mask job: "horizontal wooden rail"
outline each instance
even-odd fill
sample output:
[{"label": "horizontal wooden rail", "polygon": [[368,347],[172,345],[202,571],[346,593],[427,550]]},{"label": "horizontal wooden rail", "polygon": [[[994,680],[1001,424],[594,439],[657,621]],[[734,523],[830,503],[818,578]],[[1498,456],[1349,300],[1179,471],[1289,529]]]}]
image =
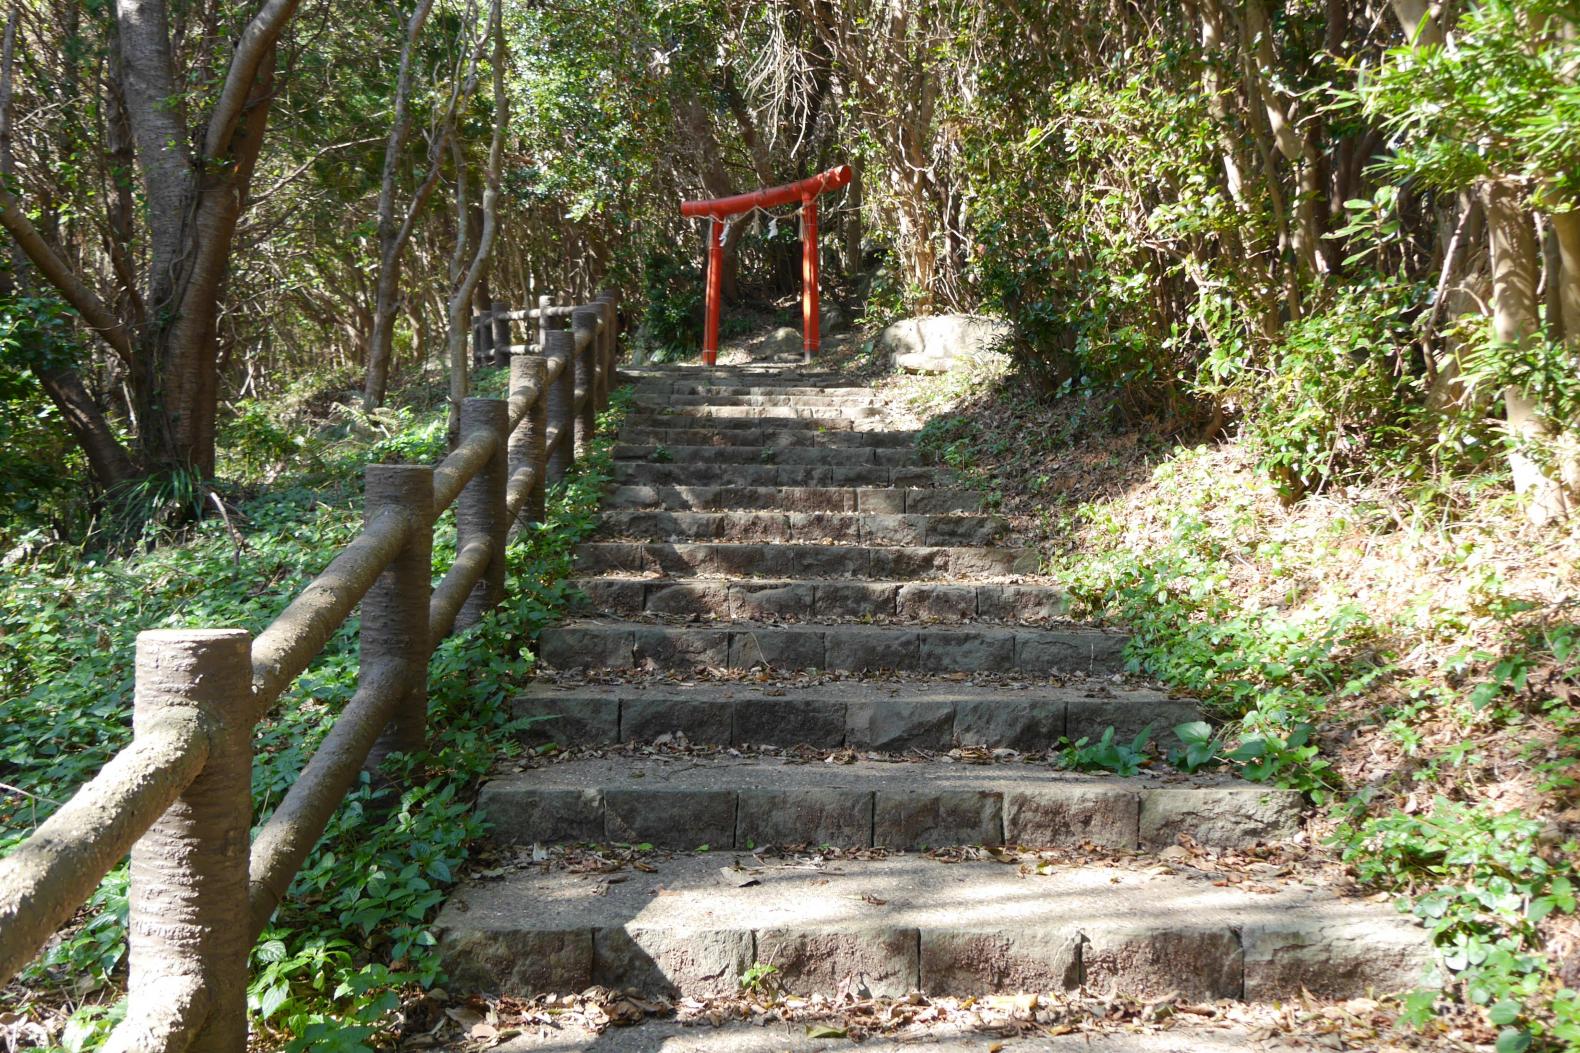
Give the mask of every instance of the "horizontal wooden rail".
[{"label": "horizontal wooden rail", "polygon": [[[505,545],[512,529],[543,519],[545,487],[561,478],[592,438],[593,421],[608,400],[616,354],[617,299],[607,292],[591,305],[544,304],[523,312],[496,305],[473,335],[509,358],[510,386],[507,400],[466,399],[459,443],[436,467],[368,466],[364,527],[254,640],[238,629],[161,631],[139,634],[133,741],[0,863],[0,984],[15,974],[129,850],[132,858],[128,1010],[105,1048],[181,1052],[189,1047],[245,1053],[245,958],[361,770],[376,771],[385,754],[421,748],[426,736],[426,670],[434,646],[458,628],[466,628],[502,598]],[[259,829],[245,858],[235,851],[251,824],[251,730],[361,603],[361,664],[357,689],[280,804]],[[437,585],[432,582],[431,544],[435,520],[455,505],[458,554]],[[509,322],[531,319],[540,324],[536,345],[511,344]],[[248,924],[236,925],[236,903],[246,896]]]}]

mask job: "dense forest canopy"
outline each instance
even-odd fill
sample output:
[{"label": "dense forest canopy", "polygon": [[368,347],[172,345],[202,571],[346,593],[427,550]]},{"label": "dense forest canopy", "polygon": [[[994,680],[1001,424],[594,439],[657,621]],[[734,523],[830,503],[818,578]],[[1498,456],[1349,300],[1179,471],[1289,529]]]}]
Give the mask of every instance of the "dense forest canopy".
[{"label": "dense forest canopy", "polygon": [[[1468,3],[1200,0],[1165,6],[1103,0],[1006,4],[793,0],[747,5],[687,0],[529,6],[442,2],[354,7],[26,1],[6,15],[0,143],[8,249],[4,302],[8,538],[33,528],[73,539],[135,493],[151,508],[222,482],[213,447],[239,397],[335,374],[375,411],[395,377],[435,364],[465,394],[464,333],[473,310],[611,282],[644,293],[651,342],[692,345],[702,237],[674,209],[682,196],[717,196],[789,180],[846,160],[861,174],[825,223],[827,250],[860,285],[867,319],[958,309],[1002,313],[1018,325],[1020,358],[1048,385],[1098,390],[1176,434],[1252,433],[1291,499],[1355,471],[1454,472],[1506,440],[1515,480],[1537,519],[1563,514],[1578,479],[1571,436],[1577,384],[1567,334],[1580,330],[1580,223],[1574,209],[1575,10],[1561,0]],[[793,278],[793,225],[740,224],[728,232],[726,293],[782,291]]]}]

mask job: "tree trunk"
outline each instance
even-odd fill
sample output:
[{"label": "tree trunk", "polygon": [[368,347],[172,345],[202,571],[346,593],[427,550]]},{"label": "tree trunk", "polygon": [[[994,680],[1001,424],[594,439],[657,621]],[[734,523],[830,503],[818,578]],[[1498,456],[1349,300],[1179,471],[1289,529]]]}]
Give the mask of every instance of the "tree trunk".
[{"label": "tree trunk", "polygon": [[412,53],[431,10],[434,0],[419,0],[408,23],[402,47],[395,90],[394,111],[383,164],[377,221],[378,269],[375,285],[374,310],[366,364],[363,407],[366,412],[384,403],[391,364],[395,320],[399,309],[399,292],[402,254],[412,229],[412,220],[437,181],[437,166],[431,163],[432,175],[421,184],[409,208],[405,222],[397,225],[395,214],[395,192],[400,159],[409,133],[412,72]]},{"label": "tree trunk", "polygon": [[[1487,182],[1482,191],[1486,208],[1493,281],[1492,314],[1493,335],[1498,342],[1520,349],[1539,336],[1538,291],[1540,256],[1532,221],[1519,185],[1511,181],[1494,179]],[[1567,510],[1562,488],[1526,451],[1527,446],[1548,438],[1538,403],[1520,388],[1511,385],[1503,391],[1507,426],[1512,445],[1509,455],[1515,490],[1523,498],[1529,518],[1538,526],[1565,515]]]}]

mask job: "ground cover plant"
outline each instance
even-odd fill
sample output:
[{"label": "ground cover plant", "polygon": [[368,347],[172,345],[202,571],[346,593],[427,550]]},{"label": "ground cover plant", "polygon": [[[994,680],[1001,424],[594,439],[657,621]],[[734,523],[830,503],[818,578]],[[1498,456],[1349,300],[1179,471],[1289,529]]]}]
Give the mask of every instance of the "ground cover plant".
[{"label": "ground cover plant", "polygon": [[[0,672],[7,718],[0,736],[0,771],[7,786],[0,809],[0,851],[21,839],[130,738],[132,641],[142,629],[190,626],[262,628],[360,527],[360,468],[371,461],[432,463],[445,453],[444,402],[406,393],[419,408],[363,420],[354,410],[310,430],[287,413],[286,399],[241,413],[226,454],[236,464],[265,464],[280,475],[271,488],[236,502],[228,521],[213,515],[151,551],[122,558],[14,560],[0,588]],[[475,785],[500,756],[515,749],[510,699],[533,666],[528,644],[567,605],[571,546],[591,529],[623,403],[619,397],[602,419],[606,435],[565,482],[551,489],[545,523],[524,528],[509,545],[509,598],[472,630],[441,642],[430,665],[430,743],[424,753],[391,761],[392,789],[361,785],[349,795],[252,954],[249,1003],[258,1040],[290,1049],[366,1050],[386,1035],[405,991],[432,986],[440,978],[429,924],[484,826],[471,810]],[[34,1039],[78,1051],[101,1041],[122,1013],[127,872],[124,864],[110,874],[80,916],[5,993],[5,1000]],[[356,618],[351,618],[260,726],[255,738],[254,805],[260,822],[280,799],[354,689]],[[435,565],[447,567],[454,548],[453,513],[435,528]],[[280,418],[258,446],[239,430]],[[308,452],[283,464],[270,456],[276,442]],[[484,390],[498,389],[503,376],[484,375]]]},{"label": "ground cover plant", "polygon": [[[1177,768],[1228,771],[1255,782],[1301,789],[1320,807],[1312,831],[1362,886],[1388,893],[1429,928],[1442,955],[1445,989],[1416,991],[1400,1007],[1404,1021],[1433,1034],[1446,999],[1475,1006],[1499,1050],[1580,1048],[1580,921],[1574,913],[1580,863],[1580,624],[1574,612],[1580,537],[1573,525],[1524,528],[1506,477],[1494,472],[1420,485],[1413,473],[1374,463],[1343,485],[1289,506],[1254,427],[1213,445],[1171,443],[1149,422],[1133,422],[1094,394],[1039,395],[1020,382],[1005,359],[965,377],[895,381],[922,421],[925,447],[997,497],[1006,510],[1040,518],[1047,569],[1071,590],[1076,611],[1131,630],[1130,667],[1205,702],[1212,721],[1178,728],[1182,743],[1166,757]],[[1088,768],[1164,761],[1161,752],[1110,740],[1066,747]]]}]

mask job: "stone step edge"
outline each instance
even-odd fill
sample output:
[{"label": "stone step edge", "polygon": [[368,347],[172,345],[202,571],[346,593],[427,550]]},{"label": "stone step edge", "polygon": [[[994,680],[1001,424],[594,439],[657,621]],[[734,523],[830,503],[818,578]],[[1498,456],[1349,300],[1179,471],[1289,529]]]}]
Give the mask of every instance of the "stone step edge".
[{"label": "stone step edge", "polygon": [[613,464],[613,481],[619,485],[677,485],[808,487],[859,487],[871,489],[959,489],[958,480],[951,470],[932,467],[893,467],[877,465],[778,465],[711,463],[688,465],[669,462],[621,461]]},{"label": "stone step edge", "polygon": [[1009,521],[1001,516],[972,513],[948,514],[898,514],[850,512],[789,512],[759,509],[704,511],[653,509],[611,509],[601,512],[596,536],[601,540],[659,541],[726,540],[802,543],[838,542],[871,547],[946,547],[954,545],[989,548],[1013,530]]},{"label": "stone step edge", "polygon": [[[907,447],[859,446],[770,446],[679,444],[674,445],[621,443],[614,446],[614,460],[621,463],[749,465],[790,467],[805,466],[827,466],[913,468],[928,467],[915,449]],[[661,446],[667,453],[666,459],[658,459],[657,453]]]},{"label": "stone step edge", "polygon": [[[1086,989],[1124,992],[1134,997],[1265,1002],[1299,999],[1305,991],[1334,999],[1411,990],[1425,981],[1433,957],[1426,933],[1385,906],[1282,893],[1264,908],[1252,893],[1201,892],[1217,904],[1210,914],[1198,915],[1186,906],[1205,880],[1175,877],[1140,881],[1128,870],[1085,867],[1082,882],[1042,877],[1023,878],[1042,900],[1064,901],[1067,887],[1074,893],[1074,908],[1051,924],[1018,924],[1000,917],[971,918],[980,901],[1007,891],[982,869],[1008,870],[998,863],[964,863],[951,866],[964,886],[961,917],[949,922],[887,920],[884,900],[862,888],[887,872],[857,865],[846,874],[810,870],[794,885],[773,879],[762,888],[780,899],[796,895],[814,909],[827,902],[837,919],[865,906],[861,918],[828,922],[782,920],[709,922],[710,908],[730,901],[732,894],[680,883],[667,865],[653,875],[635,875],[610,896],[621,903],[607,918],[559,920],[538,903],[561,888],[587,895],[587,883],[578,875],[510,876],[494,885],[469,883],[437,919],[442,959],[456,989],[500,990],[517,995],[584,989],[593,984],[656,995],[727,996],[738,992],[740,977],[756,964],[773,965],[775,981],[790,995],[834,994],[855,978],[876,997],[903,997],[915,992],[959,996]],[[650,921],[624,904],[638,897],[665,908]],[[708,859],[687,872],[706,866],[717,882],[723,861]],[[1159,905],[1137,911],[1138,900]],[[760,893],[749,886],[734,895]]]},{"label": "stone step edge", "polygon": [[1035,549],[957,546],[867,546],[843,544],[778,544],[711,542],[676,543],[648,541],[617,542],[593,541],[576,545],[576,573],[674,573],[678,567],[746,580],[782,579],[794,573],[853,580],[929,580],[919,575],[941,575],[959,583],[973,577],[998,577],[1036,574],[1041,558]]},{"label": "stone step edge", "polygon": [[649,578],[600,575],[574,577],[569,584],[588,597],[585,606],[625,614],[651,614],[696,617],[709,622],[739,619],[836,622],[868,618],[891,619],[915,625],[978,623],[1035,626],[1068,620],[1070,595],[1058,586],[1026,584],[948,584],[900,581],[860,581],[820,578],[787,579],[679,578]]},{"label": "stone step edge", "polygon": [[696,745],[844,748],[893,753],[919,750],[942,753],[958,746],[983,746],[1031,752],[1054,748],[1062,739],[1098,741],[1110,726],[1117,741],[1129,743],[1147,727],[1166,750],[1178,744],[1173,728],[1202,718],[1197,703],[1184,699],[1045,698],[1004,696],[971,698],[864,698],[766,697],[736,698],[676,697],[656,688],[650,693],[628,696],[530,694],[516,698],[511,705],[516,718],[548,717],[527,726],[519,737],[531,745],[592,746],[650,742],[677,732]]},{"label": "stone step edge", "polygon": [[[1115,851],[1155,851],[1174,846],[1183,834],[1210,849],[1241,849],[1290,839],[1301,829],[1305,802],[1298,791],[1251,786],[1127,786],[1124,779],[1075,784],[1052,781],[1040,786],[995,784],[992,764],[972,769],[976,789],[836,785],[843,773],[839,766],[806,765],[799,784],[773,786],[691,787],[628,781],[623,785],[575,786],[533,785],[532,773],[483,785],[477,807],[491,822],[495,837],[513,843],[647,843],[666,848],[752,850],[774,845],[805,845],[846,849],[877,848],[908,851],[963,845],[1077,848],[1087,845]],[[571,761],[545,771],[563,781],[576,762]]]},{"label": "stone step edge", "polygon": [[[757,428],[713,428],[705,426],[675,429],[655,429],[629,423],[621,430],[620,441],[627,446],[708,446],[718,448],[860,448],[870,447],[892,449],[914,448],[919,435],[917,431],[854,431],[840,430],[822,431]],[[686,435],[685,441],[673,436]]]},{"label": "stone step edge", "polygon": [[1122,673],[1122,651],[1129,636],[1098,629],[1048,630],[990,626],[966,628],[900,628],[854,625],[832,626],[729,626],[698,628],[664,626],[632,622],[581,622],[543,630],[538,639],[538,660],[552,669],[707,668],[749,670],[763,666],[785,669],[908,670],[943,673],[1008,672],[1037,675],[1071,672]]},{"label": "stone step edge", "polygon": [[944,514],[982,511],[983,496],[975,491],[958,488],[879,487],[806,487],[652,484],[616,484],[605,493],[602,507],[606,510],[626,509],[718,512],[763,509],[890,515]]}]

